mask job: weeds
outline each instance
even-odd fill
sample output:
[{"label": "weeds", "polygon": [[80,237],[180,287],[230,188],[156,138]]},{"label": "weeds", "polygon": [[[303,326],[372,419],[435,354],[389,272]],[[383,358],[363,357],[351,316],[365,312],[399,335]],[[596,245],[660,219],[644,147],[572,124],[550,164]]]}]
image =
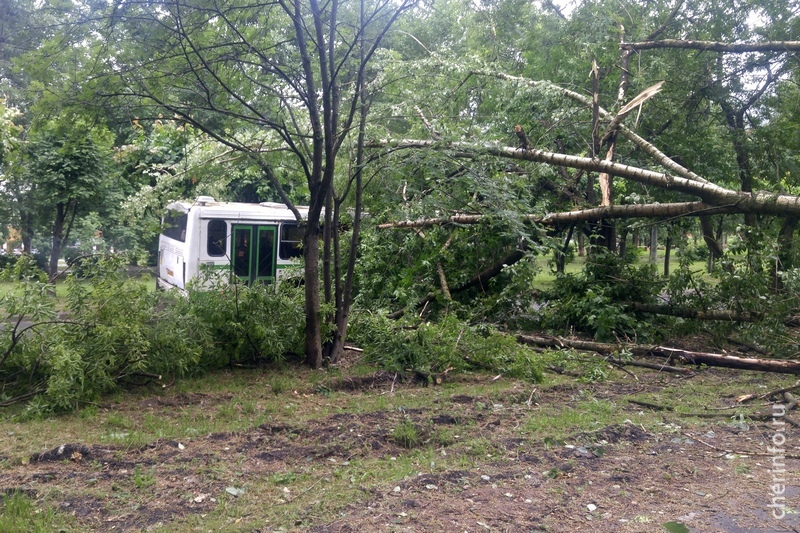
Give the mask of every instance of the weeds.
[{"label": "weeds", "polygon": [[396,425],[391,434],[392,440],[404,448],[414,448],[420,445],[422,441],[422,438],[418,429],[408,417],[406,417]]}]

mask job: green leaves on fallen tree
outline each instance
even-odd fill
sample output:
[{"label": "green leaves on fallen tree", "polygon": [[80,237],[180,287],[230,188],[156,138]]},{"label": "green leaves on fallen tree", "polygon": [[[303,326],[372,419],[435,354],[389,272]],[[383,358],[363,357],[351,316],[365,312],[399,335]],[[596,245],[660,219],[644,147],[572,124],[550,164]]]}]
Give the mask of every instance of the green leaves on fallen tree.
[{"label": "green leaves on fallen tree", "polygon": [[[71,274],[64,286],[65,296],[55,300],[55,286],[29,276],[0,300],[4,323],[0,328],[0,380],[5,384],[0,393],[0,406],[28,401],[24,416],[33,417],[77,409],[121,388],[163,382],[175,377],[230,365],[280,361],[287,353],[302,353],[305,327],[301,289],[284,284],[277,290],[274,286],[247,286],[221,284],[210,290],[190,290],[187,297],[172,293],[152,293],[146,284],[125,274],[123,256],[92,256],[83,266],[81,278]],[[21,267],[6,271],[9,278],[19,280]],[[64,309],[56,314],[56,301]]]},{"label": "green leaves on fallen tree", "polygon": [[159,380],[161,376],[185,374],[199,362],[204,338],[203,331],[194,320],[163,320],[155,306],[155,298],[140,281],[124,276],[119,256],[106,256],[91,264],[93,275],[82,281],[71,276],[66,282],[65,309],[57,315],[54,308],[55,287],[37,280],[26,280],[21,291],[12,291],[0,301],[6,323],[0,333],[0,350],[6,355],[0,363],[0,378],[4,383],[0,402],[7,404],[31,398],[25,415],[34,416],[77,408],[127,384],[140,384],[149,380]]},{"label": "green leaves on fallen tree", "polygon": [[488,326],[477,326],[471,325],[451,315],[444,317],[439,323],[421,323],[397,322],[380,315],[362,315],[354,318],[350,338],[364,348],[367,357],[390,371],[400,372],[413,371],[422,376],[447,372],[479,371],[499,374],[535,382],[543,380],[538,360],[533,352],[517,343],[513,337],[504,335]]},{"label": "green leaves on fallen tree", "polygon": [[649,338],[657,333],[657,322],[640,321],[635,314],[626,308],[625,302],[653,303],[663,284],[649,265],[636,266],[613,254],[600,251],[588,259],[584,271],[578,274],[569,274],[558,277],[553,288],[543,295],[539,313],[542,327],[559,331],[580,331],[589,333],[599,340],[613,340],[621,338]]}]

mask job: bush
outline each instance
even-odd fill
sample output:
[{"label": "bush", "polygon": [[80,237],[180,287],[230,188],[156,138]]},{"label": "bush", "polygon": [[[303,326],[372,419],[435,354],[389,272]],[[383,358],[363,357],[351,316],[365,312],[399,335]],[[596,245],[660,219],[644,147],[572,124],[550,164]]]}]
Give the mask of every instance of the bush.
[{"label": "bush", "polygon": [[[233,363],[279,361],[288,353],[303,351],[305,322],[302,290],[288,284],[250,287],[220,283],[211,290],[189,290],[187,298],[176,292],[153,293],[142,283],[124,275],[121,255],[96,256],[86,266],[85,279],[73,272],[66,280],[65,319],[57,319],[53,286],[45,283],[42,271],[32,270],[30,258],[18,261],[4,274],[9,279],[23,279],[18,289],[0,297],[0,308],[8,318],[25,319],[17,325],[0,330],[0,379],[4,383],[0,401],[31,397],[24,416],[33,417],[79,408],[107,393],[128,385],[138,385],[169,376],[180,376]],[[22,333],[25,328],[37,334]]]}]

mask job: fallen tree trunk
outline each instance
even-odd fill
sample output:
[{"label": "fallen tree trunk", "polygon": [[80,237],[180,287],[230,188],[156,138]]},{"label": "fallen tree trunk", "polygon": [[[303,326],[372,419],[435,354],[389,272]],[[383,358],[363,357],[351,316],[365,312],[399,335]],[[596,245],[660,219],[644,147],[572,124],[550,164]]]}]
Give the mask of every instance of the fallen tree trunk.
[{"label": "fallen tree trunk", "polygon": [[756,322],[764,319],[764,313],[743,311],[715,310],[700,310],[663,305],[646,304],[637,302],[627,302],[623,304],[626,308],[645,313],[672,316],[682,318],[701,320],[738,322]]},{"label": "fallen tree trunk", "polygon": [[[701,202],[677,202],[675,203],[647,204],[627,204],[585,209],[544,215],[526,214],[518,216],[521,221],[549,225],[569,224],[586,221],[594,221],[604,219],[647,218],[659,217],[670,218],[685,216],[706,216],[714,214],[728,214],[738,212],[736,205],[722,206],[714,206]],[[375,226],[379,229],[419,229],[428,227],[448,225],[472,225],[481,223],[487,216],[480,214],[455,214],[451,216],[383,223]]]},{"label": "fallen tree trunk", "polygon": [[[647,304],[635,302],[626,302],[623,305],[632,310],[646,313],[700,320],[719,321],[742,322],[757,322],[765,319],[766,314],[759,312],[719,310],[698,310],[686,308],[682,308],[666,305],[661,305]],[[783,324],[788,327],[794,327],[800,324],[800,316],[788,316],[783,319]]]},{"label": "fallen tree trunk", "polygon": [[581,350],[593,351],[604,354],[609,354],[623,350],[630,351],[633,355],[642,356],[647,354],[658,346],[653,346],[634,344],[624,344],[602,343],[590,341],[585,341],[577,339],[567,339],[560,337],[547,337],[521,334],[517,336],[517,340],[522,343],[537,346],[564,348],[573,348]]},{"label": "fallen tree trunk", "polygon": [[756,358],[743,358],[729,355],[690,351],[659,346],[652,354],[664,356],[669,359],[676,358],[688,364],[694,364],[750,370],[794,374],[800,374],[800,361]]},{"label": "fallen tree trunk", "polygon": [[738,212],[770,215],[789,216],[800,215],[800,197],[778,193],[754,192],[738,192],[707,182],[703,182],[608,161],[555,153],[537,149],[526,150],[493,144],[433,141],[410,139],[399,140],[378,140],[368,143],[367,148],[423,149],[464,152],[548,164],[604,173],[625,178],[646,185],[697,196],[705,202],[718,207],[734,207]]},{"label": "fallen tree trunk", "polygon": [[736,43],[705,41],[669,39],[638,42],[625,42],[620,44],[621,50],[637,51],[651,49],[660,49],[671,48],[734,53],[759,52],[783,52],[800,51],[800,41],[772,41],[749,43]]},{"label": "fallen tree trunk", "polygon": [[539,346],[564,347],[595,351],[601,353],[608,354],[625,350],[635,355],[648,355],[665,357],[667,361],[677,360],[686,364],[703,365],[730,368],[792,374],[800,375],[800,361],[756,358],[745,358],[721,354],[685,350],[656,345],[652,346],[635,344],[621,344],[601,343],[556,337],[545,337],[526,335],[518,335],[518,341],[527,344],[531,344]]}]

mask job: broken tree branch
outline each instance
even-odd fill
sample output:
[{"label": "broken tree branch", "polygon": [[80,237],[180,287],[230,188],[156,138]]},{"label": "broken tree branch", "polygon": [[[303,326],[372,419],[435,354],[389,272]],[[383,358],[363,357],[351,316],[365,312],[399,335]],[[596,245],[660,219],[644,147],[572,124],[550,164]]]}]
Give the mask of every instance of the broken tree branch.
[{"label": "broken tree branch", "polygon": [[[484,288],[490,279],[498,275],[506,267],[516,263],[525,257],[525,248],[515,250],[494,264],[474,276],[465,283],[455,288],[450,290],[450,295],[462,292],[477,286]],[[415,308],[419,308],[424,306],[436,299],[437,293],[430,293],[423,297],[415,304]],[[400,319],[406,312],[402,309],[391,313],[387,317],[393,319]]]},{"label": "broken tree branch", "polygon": [[669,39],[650,41],[621,43],[620,48],[624,50],[638,50],[672,48],[735,53],[758,52],[783,52],[800,51],[800,41],[771,41],[755,43],[731,43],[704,41]]},{"label": "broken tree branch", "polygon": [[678,360],[686,364],[704,365],[729,368],[793,374],[800,374],[800,361],[756,358],[745,358],[728,355],[702,352],[697,352],[662,346],[653,346],[621,343],[621,344],[602,343],[557,337],[544,337],[528,335],[518,335],[519,342],[541,346],[564,347],[595,351],[603,354],[618,352],[624,350],[628,351],[634,355],[648,355],[665,357],[667,361]]},{"label": "broken tree branch", "polygon": [[[653,160],[667,170],[687,179],[704,183],[708,181],[679,164],[662,152],[655,146],[622,124],[619,124],[619,133],[653,158]],[[539,81],[492,71],[472,71],[474,75],[486,76],[521,84],[530,87],[545,87],[559,92],[569,98],[592,109],[592,100],[587,96],[559,86],[548,81]],[[598,110],[601,117],[607,119],[613,116],[610,112],[601,107]]]},{"label": "broken tree branch", "polygon": [[743,311],[715,310],[700,310],[685,308],[681,308],[669,305],[661,305],[647,304],[635,302],[627,302],[622,304],[633,310],[645,313],[672,316],[682,318],[716,321],[747,322],[756,322],[764,319],[764,313]]},{"label": "broken tree branch", "polygon": [[773,396],[786,393],[794,390],[800,388],[800,380],[794,383],[794,385],[765,393],[761,394],[749,394],[737,397],[736,399],[737,403],[743,403],[751,400],[758,399],[767,399]]},{"label": "broken tree branch", "polygon": [[800,196],[763,192],[742,192],[731,190],[709,182],[703,182],[603,160],[555,153],[537,149],[522,150],[500,145],[459,142],[441,142],[411,139],[379,140],[369,142],[367,148],[415,149],[424,149],[484,154],[499,157],[607,173],[643,184],[696,196],[709,204],[723,206],[735,205],[740,212],[784,216],[800,215]]},{"label": "broken tree branch", "polygon": [[[598,220],[608,218],[620,219],[627,218],[672,218],[684,216],[702,216],[714,214],[726,214],[738,212],[736,205],[716,206],[701,202],[677,202],[677,203],[618,205],[542,215],[527,214],[519,216],[521,221],[547,225],[556,225]],[[487,216],[480,214],[456,214],[451,216],[383,223],[378,225],[377,229],[402,229],[423,228],[447,225],[471,225],[478,224]]]}]

